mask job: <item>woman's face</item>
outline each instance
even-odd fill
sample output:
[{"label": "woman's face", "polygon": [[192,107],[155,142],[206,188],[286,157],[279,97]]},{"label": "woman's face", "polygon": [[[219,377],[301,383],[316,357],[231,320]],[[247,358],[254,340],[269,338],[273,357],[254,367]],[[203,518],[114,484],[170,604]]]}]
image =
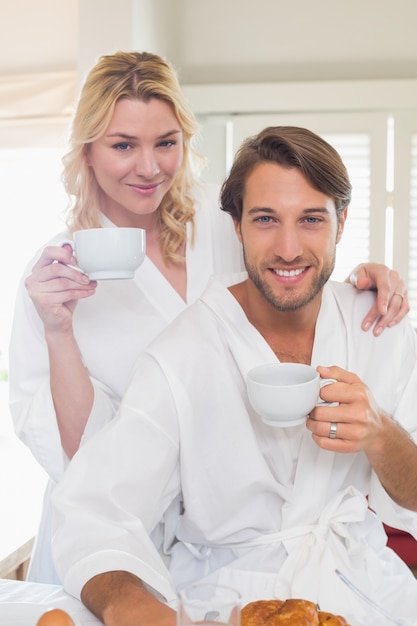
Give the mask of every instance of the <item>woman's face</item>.
[{"label": "woman's face", "polygon": [[178,120],[169,104],[153,97],[147,102],[135,99],[121,99],[116,104],[113,116],[103,136],[89,145],[86,157],[88,166],[93,169],[97,182],[103,193],[103,204],[100,208],[106,216],[118,226],[130,226],[145,227],[153,223],[153,215],[171,186],[183,160],[183,134]]}]

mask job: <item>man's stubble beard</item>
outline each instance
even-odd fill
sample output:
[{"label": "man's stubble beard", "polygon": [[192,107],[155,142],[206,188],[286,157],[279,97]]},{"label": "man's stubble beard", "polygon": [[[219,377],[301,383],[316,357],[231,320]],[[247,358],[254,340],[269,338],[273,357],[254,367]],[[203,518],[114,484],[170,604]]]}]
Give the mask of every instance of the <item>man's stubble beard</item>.
[{"label": "man's stubble beard", "polygon": [[[314,276],[313,280],[307,293],[298,295],[292,293],[292,288],[288,287],[288,297],[284,300],[279,298],[267,282],[262,278],[262,274],[258,272],[257,268],[248,263],[245,253],[245,250],[243,246],[243,255],[246,269],[249,277],[266,301],[278,311],[283,312],[296,311],[306,306],[320,293],[324,286],[328,281],[333,271],[335,264],[335,253],[330,261],[324,265],[320,273]],[[297,264],[297,267],[303,266],[307,266],[310,264],[302,262]],[[266,265],[263,271],[267,271],[271,265]],[[286,269],[291,270],[292,266],[287,264]],[[281,267],[285,266],[285,263],[280,262]]]}]

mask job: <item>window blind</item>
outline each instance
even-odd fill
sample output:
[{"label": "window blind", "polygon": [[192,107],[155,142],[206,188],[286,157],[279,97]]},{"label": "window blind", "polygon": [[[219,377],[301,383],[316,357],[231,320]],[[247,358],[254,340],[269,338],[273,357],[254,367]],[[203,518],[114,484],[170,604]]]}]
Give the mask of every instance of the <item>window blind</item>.
[{"label": "window blind", "polygon": [[410,183],[410,217],[409,240],[409,263],[408,290],[411,310],[409,315],[414,327],[417,327],[417,133],[411,134],[411,160]]},{"label": "window blind", "polygon": [[352,184],[352,197],[344,232],[341,240],[337,247],[335,268],[332,278],[339,280],[344,280],[355,266],[370,259],[370,244],[371,162],[371,147],[369,133],[343,133],[341,134],[322,134],[323,138],[337,150],[345,164]]}]

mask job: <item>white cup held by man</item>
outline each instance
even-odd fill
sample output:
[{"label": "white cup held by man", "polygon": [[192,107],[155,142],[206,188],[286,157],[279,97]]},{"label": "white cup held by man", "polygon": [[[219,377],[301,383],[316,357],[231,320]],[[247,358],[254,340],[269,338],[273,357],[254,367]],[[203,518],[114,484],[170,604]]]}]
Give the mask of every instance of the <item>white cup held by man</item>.
[{"label": "white cup held by man", "polygon": [[321,379],[319,374],[315,368],[309,365],[296,363],[271,363],[256,367],[249,371],[247,378],[247,387],[249,399],[253,408],[262,418],[264,422],[270,425],[282,427],[296,426],[305,422],[308,415],[317,404],[329,404],[320,399],[320,390],[322,386],[335,382],[333,379]]},{"label": "white cup held by man", "polygon": [[92,280],[133,278],[135,272],[144,260],[146,252],[146,230],[138,228],[116,227],[114,228],[94,228],[75,231],[73,235],[73,242],[62,242],[71,244],[80,269]]}]

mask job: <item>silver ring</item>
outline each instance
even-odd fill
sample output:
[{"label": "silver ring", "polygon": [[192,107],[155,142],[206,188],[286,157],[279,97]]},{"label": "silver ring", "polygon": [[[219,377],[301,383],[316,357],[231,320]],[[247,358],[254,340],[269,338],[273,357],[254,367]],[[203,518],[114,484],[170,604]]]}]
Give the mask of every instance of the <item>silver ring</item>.
[{"label": "silver ring", "polygon": [[396,295],[400,296],[402,300],[404,299],[404,295],[398,292],[395,292],[393,295],[395,296]]},{"label": "silver ring", "polygon": [[336,439],[337,437],[337,425],[339,425],[335,422],[330,424],[330,428],[328,437],[331,439]]}]

